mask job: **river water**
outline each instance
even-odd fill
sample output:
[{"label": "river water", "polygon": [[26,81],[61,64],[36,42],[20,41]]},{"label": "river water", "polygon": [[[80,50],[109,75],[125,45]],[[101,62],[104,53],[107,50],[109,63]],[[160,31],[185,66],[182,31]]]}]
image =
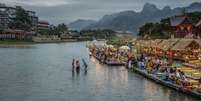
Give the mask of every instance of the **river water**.
[{"label": "river water", "polygon": [[[110,67],[103,65],[99,64],[97,60],[88,57],[88,51],[86,47],[84,42],[79,42],[77,43],[71,43],[49,44],[37,44],[32,48],[23,49],[11,48],[0,48],[0,101],[199,101],[190,97],[170,89],[157,84],[139,75],[132,72],[127,71],[124,67]],[[89,64],[88,72],[80,71],[80,73],[72,72],[71,67],[72,58],[80,59],[84,58]]]}]

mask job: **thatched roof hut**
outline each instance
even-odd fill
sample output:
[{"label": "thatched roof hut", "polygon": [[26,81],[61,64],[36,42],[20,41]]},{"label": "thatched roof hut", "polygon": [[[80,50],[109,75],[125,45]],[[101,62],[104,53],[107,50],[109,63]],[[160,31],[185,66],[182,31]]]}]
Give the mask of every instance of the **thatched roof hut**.
[{"label": "thatched roof hut", "polygon": [[149,48],[150,47],[157,47],[160,42],[161,44],[162,40],[163,39],[158,39],[154,40],[136,40],[134,44],[137,46],[145,47]]},{"label": "thatched roof hut", "polygon": [[180,39],[167,39],[169,40],[164,40],[159,44],[157,45],[159,49],[161,49],[165,51],[166,51],[172,48],[179,40]]},{"label": "thatched roof hut", "polygon": [[201,42],[200,40],[197,40],[197,41],[193,39],[183,39],[179,40],[177,44],[171,48],[171,50],[178,51],[184,50],[182,51],[186,50],[190,50],[192,48],[200,48],[201,47],[201,43],[197,42],[200,41]]},{"label": "thatched roof hut", "polygon": [[164,40],[161,39],[157,39],[153,40],[149,43],[151,43],[150,46],[150,47],[157,48],[159,44]]}]

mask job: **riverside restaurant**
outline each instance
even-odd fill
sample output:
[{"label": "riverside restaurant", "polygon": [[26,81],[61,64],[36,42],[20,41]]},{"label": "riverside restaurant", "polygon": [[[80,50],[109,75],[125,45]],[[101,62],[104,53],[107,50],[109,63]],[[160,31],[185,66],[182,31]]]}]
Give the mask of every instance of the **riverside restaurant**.
[{"label": "riverside restaurant", "polygon": [[136,40],[132,42],[132,49],[126,45],[124,46],[115,47],[112,45],[107,45],[106,42],[100,44],[100,43],[96,41],[91,43],[89,46],[90,54],[101,62],[110,65],[124,65],[130,69],[158,83],[176,90],[178,91],[201,99],[201,39],[156,39],[154,40]]}]

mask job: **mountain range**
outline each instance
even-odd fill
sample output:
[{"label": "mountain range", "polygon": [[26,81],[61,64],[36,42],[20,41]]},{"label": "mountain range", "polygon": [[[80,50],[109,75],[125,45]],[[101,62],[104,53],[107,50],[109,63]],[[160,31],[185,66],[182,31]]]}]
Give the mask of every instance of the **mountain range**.
[{"label": "mountain range", "polygon": [[193,3],[186,7],[180,7],[172,9],[168,6],[163,7],[165,8],[160,9],[156,7],[156,5],[148,3],[146,3],[143,8],[142,11],[138,12],[132,11],[125,11],[108,15],[103,16],[99,21],[87,20],[78,20],[69,24],[69,27],[75,30],[90,29],[111,29],[117,31],[126,31],[134,33],[136,35],[137,32],[138,34],[138,29],[143,25],[148,22],[159,22],[161,19],[172,16],[179,15],[183,14],[184,10],[186,12],[190,12],[201,11],[201,3]]},{"label": "mountain range", "polygon": [[75,30],[79,31],[88,26],[96,23],[96,21],[92,20],[85,20],[79,19],[69,24],[68,23],[68,27],[71,29],[69,30]]}]

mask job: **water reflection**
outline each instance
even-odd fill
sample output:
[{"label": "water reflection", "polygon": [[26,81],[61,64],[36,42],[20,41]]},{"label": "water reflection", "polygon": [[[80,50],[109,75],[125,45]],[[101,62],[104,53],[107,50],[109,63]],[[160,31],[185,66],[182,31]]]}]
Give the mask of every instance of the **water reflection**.
[{"label": "water reflection", "polygon": [[76,77],[75,76],[75,72],[76,71],[72,70],[72,78]]},{"label": "water reflection", "polygon": [[84,70],[84,76],[88,75],[87,74],[87,70]]},{"label": "water reflection", "polygon": [[144,87],[145,85],[145,90],[144,88],[147,98],[148,99],[150,100],[148,101],[199,101],[196,99],[194,99],[183,94],[171,89],[160,85],[155,83],[156,82],[148,81],[147,81],[143,84],[145,84]]}]

